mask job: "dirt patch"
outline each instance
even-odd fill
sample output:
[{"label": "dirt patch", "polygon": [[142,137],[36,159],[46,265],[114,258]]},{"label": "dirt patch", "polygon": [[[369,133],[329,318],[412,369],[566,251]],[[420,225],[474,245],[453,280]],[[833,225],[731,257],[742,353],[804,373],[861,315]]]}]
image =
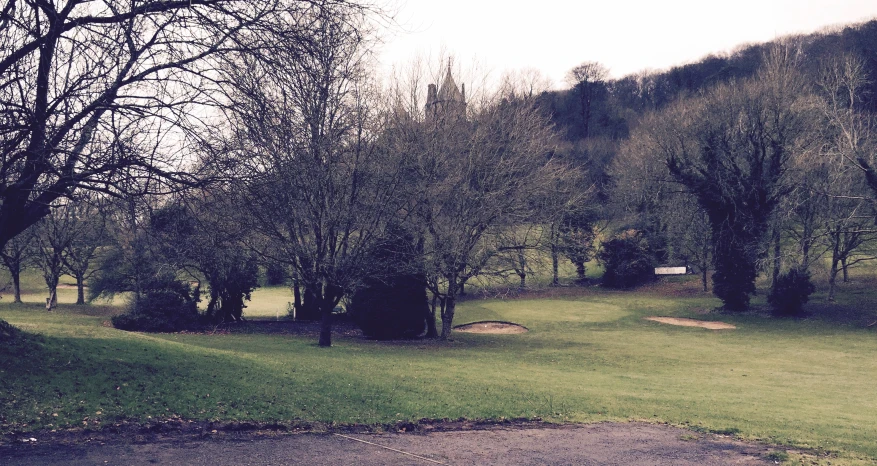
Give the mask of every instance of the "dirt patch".
[{"label": "dirt patch", "polygon": [[695,466],[704,464],[736,466],[774,464],[769,455],[776,451],[773,446],[744,442],[727,436],[693,432],[663,425],[636,423],[604,423],[585,425],[548,425],[530,421],[467,425],[452,421],[427,423],[432,429],[409,429],[409,424],[392,426],[375,431],[356,429],[286,429],[247,423],[220,424],[176,421],[183,426],[157,426],[132,432],[106,433],[81,431],[64,442],[37,433],[0,446],[0,457],[9,465],[51,464],[82,465],[118,463],[147,466],[153,464],[214,464],[220,466],[242,464],[360,464],[364,466],[391,464],[472,464],[495,465],[518,464],[602,464]]},{"label": "dirt patch", "polygon": [[712,330],[736,329],[736,326],[728,323],[717,321],[703,321],[685,318],[665,317],[651,316],[644,319],[666,324],[673,325],[691,327],[699,327]]},{"label": "dirt patch", "polygon": [[454,327],[455,330],[468,333],[499,334],[518,334],[528,332],[527,328],[520,325],[508,322],[496,321],[481,321]]}]

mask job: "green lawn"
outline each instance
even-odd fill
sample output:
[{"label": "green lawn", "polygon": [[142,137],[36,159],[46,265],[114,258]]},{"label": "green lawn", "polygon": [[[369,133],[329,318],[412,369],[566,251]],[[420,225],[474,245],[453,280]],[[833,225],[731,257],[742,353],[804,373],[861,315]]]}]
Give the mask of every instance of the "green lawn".
[{"label": "green lawn", "polygon": [[[701,315],[719,303],[709,295],[698,292],[696,280],[684,283],[673,281],[633,292],[565,289],[539,299],[499,300],[467,300],[459,304],[456,324],[488,319],[512,321],[530,328],[530,333],[515,335],[482,335],[455,333],[451,342],[414,341],[384,343],[337,335],[330,350],[316,347],[315,339],[288,335],[220,334],[143,334],[122,332],[102,325],[115,310],[110,306],[63,306],[49,314],[39,304],[9,305],[6,295],[0,305],[0,316],[22,329],[43,335],[42,343],[0,349],[0,433],[164,418],[276,421],[310,421],[375,424],[425,418],[498,418],[537,417],[561,423],[635,419],[684,425],[699,430],[738,432],[744,438],[839,452],[832,464],[867,464],[877,460],[877,327],[866,327],[853,318],[838,322],[825,314],[849,315],[853,305],[875,321],[873,283],[846,286],[841,305],[825,305],[817,295],[812,302],[822,317],[802,320],[777,320],[757,315]],[[668,326],[642,319],[651,315],[720,319],[737,325],[739,329],[720,331]],[[277,305],[285,312],[288,290],[268,288],[258,291],[248,311],[274,319]]]}]

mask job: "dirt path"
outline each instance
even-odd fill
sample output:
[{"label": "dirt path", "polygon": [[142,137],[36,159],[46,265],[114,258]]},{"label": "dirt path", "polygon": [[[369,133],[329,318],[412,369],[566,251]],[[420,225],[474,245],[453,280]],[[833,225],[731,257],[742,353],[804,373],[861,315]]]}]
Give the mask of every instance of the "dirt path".
[{"label": "dirt path", "polygon": [[346,434],[223,435],[201,439],[174,438],[145,442],[121,439],[98,442],[82,442],[71,445],[32,443],[0,446],[0,463],[7,465],[150,465],[154,464],[189,465],[264,465],[290,464],[313,465],[538,465],[751,465],[774,464],[764,456],[771,450],[763,445],[745,443],[721,436],[693,434],[689,431],[665,426],[636,423],[602,423],[598,424],[543,428],[495,428],[483,430],[418,433]]}]

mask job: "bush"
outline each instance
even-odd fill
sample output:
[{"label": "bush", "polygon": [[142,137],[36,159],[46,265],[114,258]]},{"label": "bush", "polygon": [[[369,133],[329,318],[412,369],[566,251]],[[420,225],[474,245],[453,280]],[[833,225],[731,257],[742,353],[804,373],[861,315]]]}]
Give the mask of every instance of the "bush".
[{"label": "bush", "polygon": [[803,305],[807,303],[811,294],[815,291],[815,286],[812,284],[809,272],[794,268],[783,274],[778,276],[767,299],[772,309],[773,315],[781,317],[789,317],[804,315]]},{"label": "bush", "polygon": [[153,332],[173,332],[193,328],[198,322],[197,300],[192,296],[189,285],[172,278],[165,277],[148,284],[145,291],[138,297],[133,298],[126,313],[113,317],[112,322],[115,327],[122,330]]},{"label": "bush", "polygon": [[425,330],[425,317],[428,311],[428,303],[424,278],[414,275],[396,276],[391,283],[373,282],[353,295],[348,311],[351,317],[367,337],[382,340],[415,338]]},{"label": "bush", "polygon": [[219,254],[203,261],[201,267],[210,288],[210,297],[205,315],[212,323],[242,321],[243,309],[247,306],[243,303],[251,298],[251,294],[258,286],[259,271],[255,257],[240,250],[232,250],[220,255]]},{"label": "bush", "polygon": [[365,279],[364,287],[353,294],[347,312],[367,337],[384,340],[392,339],[415,338],[424,331],[429,310],[426,291],[426,278],[418,259],[413,237],[398,229],[372,253],[375,264],[380,264],[380,269]]},{"label": "bush", "polygon": [[628,231],[605,243],[598,255],[599,260],[603,263],[605,271],[603,278],[604,286],[615,288],[630,288],[654,280],[654,269],[656,262],[647,240],[640,232]]}]

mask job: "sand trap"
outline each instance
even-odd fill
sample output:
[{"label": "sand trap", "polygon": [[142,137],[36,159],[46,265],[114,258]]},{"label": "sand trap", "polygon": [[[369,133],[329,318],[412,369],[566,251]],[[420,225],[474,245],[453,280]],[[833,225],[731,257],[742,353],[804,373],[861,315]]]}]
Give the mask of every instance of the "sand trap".
[{"label": "sand trap", "polygon": [[507,322],[493,321],[483,321],[457,326],[454,329],[461,332],[491,334],[518,334],[528,332],[527,328],[517,324]]},{"label": "sand trap", "polygon": [[703,321],[685,318],[663,317],[651,316],[644,319],[666,324],[681,326],[706,328],[711,330],[736,329],[736,326],[724,322],[714,321]]}]

